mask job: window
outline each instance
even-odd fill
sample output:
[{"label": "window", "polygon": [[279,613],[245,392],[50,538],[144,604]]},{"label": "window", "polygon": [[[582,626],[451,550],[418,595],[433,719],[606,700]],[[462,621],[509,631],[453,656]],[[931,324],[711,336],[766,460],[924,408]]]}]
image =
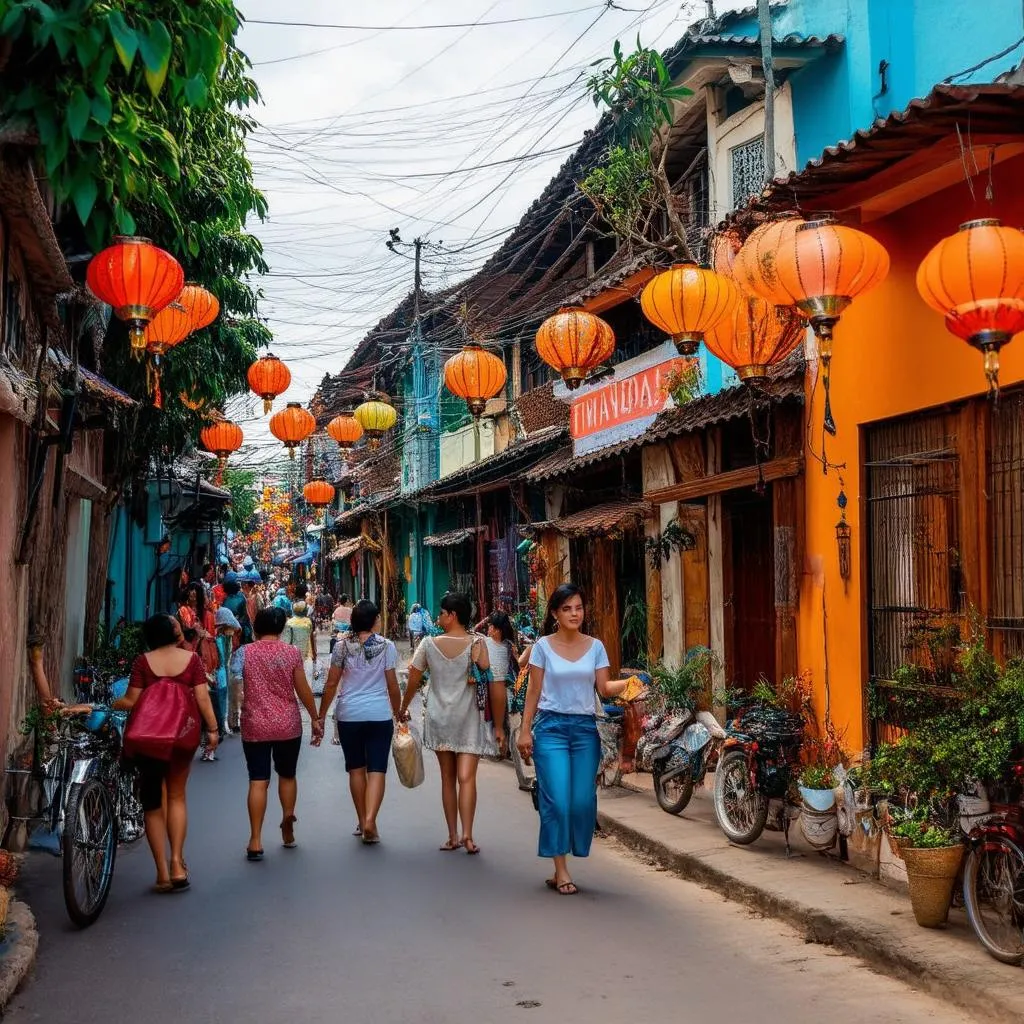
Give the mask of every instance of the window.
[{"label": "window", "polygon": [[990,452],[988,472],[989,522],[989,539],[991,558],[991,603],[989,621],[995,653],[1001,658],[1024,656],[1024,393],[1009,395],[1004,395],[992,411]]},{"label": "window", "polygon": [[737,209],[745,204],[750,197],[761,192],[765,184],[765,160],[764,139],[760,136],[730,150],[731,179],[732,187],[732,208]]}]

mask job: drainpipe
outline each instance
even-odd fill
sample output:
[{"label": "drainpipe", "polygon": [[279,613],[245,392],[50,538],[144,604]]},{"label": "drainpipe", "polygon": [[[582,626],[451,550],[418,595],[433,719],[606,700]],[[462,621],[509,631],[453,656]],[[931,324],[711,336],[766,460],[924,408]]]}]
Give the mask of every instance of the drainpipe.
[{"label": "drainpipe", "polygon": [[759,31],[762,56],[762,64],[765,82],[765,104],[764,159],[766,185],[775,178],[775,141],[774,118],[774,101],[775,85],[772,50],[772,32],[770,0],[758,0]]}]

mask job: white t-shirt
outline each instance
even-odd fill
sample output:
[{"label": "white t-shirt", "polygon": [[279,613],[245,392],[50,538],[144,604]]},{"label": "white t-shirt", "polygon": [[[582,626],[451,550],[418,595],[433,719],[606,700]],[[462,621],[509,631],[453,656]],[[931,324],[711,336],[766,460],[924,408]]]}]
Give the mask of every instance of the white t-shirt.
[{"label": "white t-shirt", "polygon": [[603,642],[593,638],[588,650],[577,661],[571,661],[558,654],[551,645],[548,637],[543,637],[534,645],[530,658],[530,665],[545,669],[538,710],[566,714],[595,716],[595,699],[596,673],[599,669],[611,667]]},{"label": "white t-shirt", "polygon": [[484,637],[488,653],[489,662],[493,677],[496,682],[504,682],[507,678],[509,663],[509,654],[507,646],[503,643],[496,641],[489,637]]},{"label": "white t-shirt", "polygon": [[[385,674],[387,670],[395,669],[398,660],[395,644],[375,634],[364,648],[353,641],[339,638],[331,658],[332,667],[344,667],[340,682],[339,694],[335,706],[335,716],[338,721],[347,722],[371,721],[375,722],[392,720],[393,715]],[[365,654],[367,646],[372,652],[375,647],[383,648],[368,659]]]}]

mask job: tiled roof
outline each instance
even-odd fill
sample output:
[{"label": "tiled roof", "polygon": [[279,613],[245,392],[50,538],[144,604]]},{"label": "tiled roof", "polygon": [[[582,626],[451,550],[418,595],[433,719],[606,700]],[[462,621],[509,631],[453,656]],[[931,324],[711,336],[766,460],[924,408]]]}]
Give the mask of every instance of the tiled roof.
[{"label": "tiled roof", "polygon": [[366,536],[361,534],[359,536],[351,538],[345,538],[339,541],[337,545],[330,553],[326,560],[334,562],[341,561],[348,557],[369,546]]},{"label": "tiled roof", "polygon": [[544,429],[556,426],[567,427],[569,420],[569,407],[566,403],[555,398],[553,394],[554,382],[550,382],[521,395],[512,405],[526,434],[530,435]]},{"label": "tiled roof", "polygon": [[335,519],[335,527],[358,521],[366,515],[390,505],[400,494],[400,488],[396,485],[387,489],[373,494],[370,498],[347,510]]},{"label": "tiled roof", "polygon": [[427,547],[451,547],[465,542],[475,537],[477,533],[485,531],[485,527],[466,527],[439,534],[425,536],[422,543]]},{"label": "tiled roof", "polygon": [[744,386],[733,387],[713,395],[705,396],[660,414],[650,428],[640,436],[576,457],[571,445],[561,449],[521,474],[519,478],[531,482],[547,480],[620,455],[643,446],[694,432],[712,425],[748,416],[752,396],[756,407],[762,407],[770,402],[784,402],[803,401],[804,363],[800,361],[788,362],[756,392]]},{"label": "tiled roof", "polygon": [[531,524],[522,531],[533,534],[546,530],[553,530],[570,538],[591,537],[619,537],[625,533],[641,529],[645,520],[652,513],[652,507],[648,502],[635,500],[621,500],[593,507],[553,520]]}]

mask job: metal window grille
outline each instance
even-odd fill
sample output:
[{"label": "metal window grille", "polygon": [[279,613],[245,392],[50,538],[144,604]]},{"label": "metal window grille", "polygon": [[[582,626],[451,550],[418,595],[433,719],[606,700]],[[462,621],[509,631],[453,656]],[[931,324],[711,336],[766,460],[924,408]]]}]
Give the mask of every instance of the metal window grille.
[{"label": "metal window grille", "polygon": [[989,625],[997,654],[1006,658],[1024,655],[1024,392],[1004,397],[992,412],[988,486],[992,585]]},{"label": "metal window grille", "polygon": [[891,680],[896,669],[914,659],[915,635],[962,611],[959,550],[959,462],[956,444],[956,416],[932,414],[876,425],[866,431],[868,507],[870,672],[874,680]]},{"label": "metal window grille", "polygon": [[751,196],[760,193],[765,185],[765,150],[763,137],[758,137],[743,144],[730,149],[732,194],[732,206],[735,210],[744,205]]}]

